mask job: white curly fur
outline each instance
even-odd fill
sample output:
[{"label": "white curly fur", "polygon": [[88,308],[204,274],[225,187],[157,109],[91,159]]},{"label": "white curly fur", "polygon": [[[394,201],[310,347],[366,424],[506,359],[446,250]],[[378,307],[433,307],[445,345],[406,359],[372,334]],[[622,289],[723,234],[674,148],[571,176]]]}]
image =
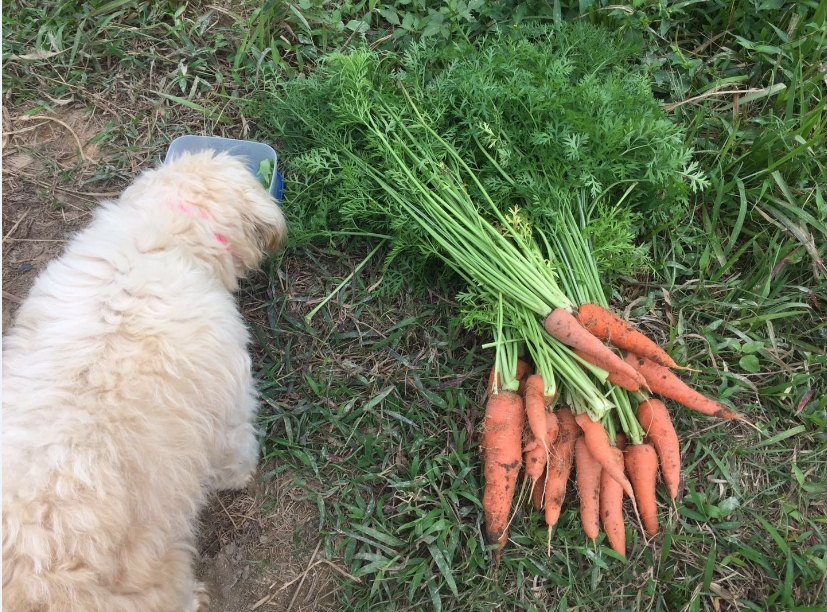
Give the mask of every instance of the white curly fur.
[{"label": "white curly fur", "polygon": [[4,340],[2,363],[2,609],[14,612],[190,612],[205,608],[206,592],[193,576],[194,532],[198,514],[210,489],[244,487],[255,471],[258,449],[254,420],[258,405],[247,348],[248,334],[232,295],[238,278],[284,241],[286,229],[280,209],[239,159],[210,153],[184,157],[140,176],[119,200],[102,205],[92,222],[39,277],[17,315],[15,327]]}]

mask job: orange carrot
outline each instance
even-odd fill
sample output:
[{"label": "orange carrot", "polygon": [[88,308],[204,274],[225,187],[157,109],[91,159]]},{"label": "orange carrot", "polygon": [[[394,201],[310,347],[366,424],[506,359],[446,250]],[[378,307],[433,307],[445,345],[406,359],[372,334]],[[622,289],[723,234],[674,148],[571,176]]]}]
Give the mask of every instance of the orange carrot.
[{"label": "orange carrot", "polygon": [[517,499],[521,499],[525,486],[530,485],[530,492],[533,494],[537,480],[545,471],[547,456],[544,448],[537,440],[533,438],[523,446],[523,451],[525,470],[523,486]]},{"label": "orange carrot", "polygon": [[539,511],[543,509],[546,476],[546,472],[544,470],[537,481],[531,496],[531,500],[532,504],[537,511]]},{"label": "orange carrot", "polygon": [[[521,359],[518,359],[515,377],[519,382],[520,386],[517,392],[521,395],[524,394],[526,379],[533,373],[531,366],[525,361]],[[489,396],[493,393],[494,374],[495,368],[492,368],[489,377],[487,392]],[[497,379],[499,390],[501,383],[501,378],[499,375]]]},{"label": "orange carrot", "polygon": [[532,485],[532,493],[534,489],[534,485],[545,472],[545,468],[547,463],[548,453],[547,449],[551,447],[558,435],[558,418],[552,413],[544,411],[542,416],[545,423],[543,430],[543,438],[540,440],[535,439],[524,448],[525,462],[526,467],[525,472],[525,477]]},{"label": "orange carrot", "polygon": [[566,486],[570,473],[575,443],[582,433],[569,408],[563,408],[557,411],[559,426],[558,438],[550,452],[548,468],[545,484],[545,518],[550,531],[559,519],[566,491]]},{"label": "orange carrot", "polygon": [[534,437],[541,445],[547,453],[549,444],[545,442],[547,436],[546,401],[544,394],[544,382],[542,376],[538,374],[533,374],[527,378],[525,393],[525,403],[526,415],[530,429]]},{"label": "orange carrot", "polygon": [[601,367],[610,373],[621,373],[631,379],[638,381],[640,385],[645,386],[645,380],[628,364],[624,363],[622,359],[580,324],[575,317],[562,308],[557,308],[548,315],[544,322],[544,328],[550,335],[562,343],[592,355],[606,365]]},{"label": "orange carrot", "polygon": [[577,423],[584,432],[585,440],[591,454],[609,474],[613,478],[620,484],[624,491],[634,502],[635,498],[631,485],[624,472],[622,458],[610,452],[611,448],[607,434],[601,423],[593,421],[586,413],[575,416]]},{"label": "orange carrot", "polygon": [[523,395],[525,394],[526,383],[529,376],[533,375],[533,369],[529,364],[529,363],[521,359],[517,359],[517,367],[515,377],[519,382],[518,394]]},{"label": "orange carrot", "polygon": [[610,373],[610,365],[604,361],[584,351],[578,349],[573,352],[585,361],[602,369],[609,372],[608,381],[629,391],[637,391],[641,388],[637,380],[629,377],[622,373],[615,371]]},{"label": "orange carrot", "polygon": [[550,449],[556,440],[559,434],[559,421],[556,415],[552,412],[546,412],[545,416],[546,418],[546,446]]},{"label": "orange carrot", "polygon": [[633,484],[637,499],[640,515],[647,533],[651,537],[655,535],[659,528],[655,492],[658,464],[657,455],[653,446],[645,444],[634,445],[628,448],[625,453],[625,465],[630,478]]},{"label": "orange carrot", "polygon": [[634,366],[645,378],[652,391],[676,401],[689,408],[707,415],[725,419],[743,419],[734,411],[722,404],[706,397],[692,389],[684,383],[674,374],[666,368],[657,364],[646,358],[627,352],[626,359],[627,363]]},{"label": "orange carrot", "polygon": [[578,311],[577,320],[595,336],[619,348],[627,350],[646,357],[664,367],[673,368],[679,367],[669,355],[653,341],[637,330],[628,322],[611,312],[595,304],[583,304]]},{"label": "orange carrot", "polygon": [[[613,478],[609,474],[606,470],[602,470],[600,484],[600,515],[603,528],[607,535],[610,544],[615,551],[625,557],[626,536],[623,518],[623,498],[624,494],[622,486]],[[610,452],[617,457],[615,461],[623,462],[623,452],[618,448],[610,448]]]},{"label": "orange carrot", "polygon": [[637,414],[638,420],[647,434],[647,439],[652,442],[657,451],[660,460],[662,475],[671,499],[675,500],[679,489],[681,466],[679,441],[668,412],[664,404],[656,399],[649,399],[638,406]]},{"label": "orange carrot", "polygon": [[584,438],[578,438],[575,444],[575,460],[577,472],[576,477],[580,500],[580,512],[581,520],[585,534],[594,541],[599,533],[599,496],[602,466],[592,455]]},{"label": "orange carrot", "polygon": [[521,445],[522,431],[525,417],[522,399],[514,392],[503,391],[490,396],[486,406],[485,421],[482,444],[485,455],[484,469],[485,481],[483,500],[487,539],[490,544],[498,543],[501,550],[507,540],[507,529],[510,510],[522,461]]},{"label": "orange carrot", "polygon": [[627,444],[625,433],[620,432],[616,434],[616,446],[620,451],[625,451]]},{"label": "orange carrot", "polygon": [[521,396],[525,394],[527,380],[533,373],[533,369],[529,364],[529,363],[521,359],[518,359],[516,377],[519,382],[518,392]]}]

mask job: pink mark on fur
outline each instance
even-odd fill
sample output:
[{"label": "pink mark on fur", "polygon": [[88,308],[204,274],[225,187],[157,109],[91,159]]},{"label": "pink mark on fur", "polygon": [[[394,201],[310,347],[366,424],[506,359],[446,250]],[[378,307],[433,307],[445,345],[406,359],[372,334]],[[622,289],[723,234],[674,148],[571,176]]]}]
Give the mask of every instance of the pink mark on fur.
[{"label": "pink mark on fur", "polygon": [[[195,216],[203,220],[212,221],[210,215],[203,210],[181,200],[177,200],[170,202],[170,209]],[[226,251],[230,251],[228,240],[222,235],[214,231],[214,235],[217,241],[224,247]]]}]

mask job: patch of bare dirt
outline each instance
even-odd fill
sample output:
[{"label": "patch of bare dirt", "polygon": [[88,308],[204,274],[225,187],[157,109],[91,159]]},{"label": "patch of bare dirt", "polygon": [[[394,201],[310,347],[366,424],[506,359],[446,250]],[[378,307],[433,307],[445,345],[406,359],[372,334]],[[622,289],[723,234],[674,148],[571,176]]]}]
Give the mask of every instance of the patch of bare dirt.
[{"label": "patch of bare dirt", "polygon": [[207,582],[212,599],[210,612],[232,612],[252,610],[290,610],[294,612],[319,612],[332,609],[333,595],[339,583],[336,573],[345,571],[327,560],[319,542],[319,515],[315,504],[305,499],[302,491],[290,488],[288,478],[253,484],[245,493],[219,493],[204,514],[198,571],[200,578]]},{"label": "patch of bare dirt", "polygon": [[[3,121],[2,227],[3,328],[11,324],[15,310],[27,293],[37,275],[50,260],[60,254],[68,237],[87,223],[100,196],[80,190],[82,185],[58,183],[58,174],[80,164],[76,173],[80,182],[85,165],[91,170],[98,147],[88,142],[98,133],[98,121],[76,109],[63,109],[46,119],[13,117],[4,108]],[[117,182],[109,181],[105,188],[115,186]]]}]

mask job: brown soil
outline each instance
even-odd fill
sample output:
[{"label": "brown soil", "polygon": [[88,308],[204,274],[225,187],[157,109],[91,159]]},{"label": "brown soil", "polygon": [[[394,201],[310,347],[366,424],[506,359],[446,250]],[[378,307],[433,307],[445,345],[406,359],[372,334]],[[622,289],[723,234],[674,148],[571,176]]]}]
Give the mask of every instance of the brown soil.
[{"label": "brown soil", "polygon": [[[325,560],[324,550],[317,549],[319,517],[315,503],[301,499],[300,491],[288,489],[289,477],[282,473],[281,478],[257,483],[244,492],[218,494],[202,515],[197,571],[201,579],[208,583],[212,599],[211,612],[263,610],[322,611],[331,609],[339,573],[344,571]],[[63,108],[49,117],[60,120],[12,118],[4,107],[3,114],[2,230],[3,330],[8,329],[20,302],[24,299],[38,273],[61,252],[68,237],[87,224],[96,205],[105,197],[116,197],[126,183],[116,179],[95,182],[89,187],[83,182],[94,174],[107,153],[88,143],[98,132],[102,123],[78,109]],[[150,161],[148,155],[133,161],[131,174]],[[79,139],[86,161],[77,154]]]},{"label": "brown soil", "polygon": [[344,571],[326,562],[324,552],[319,546],[318,533],[319,515],[315,505],[303,499],[301,491],[290,490],[288,477],[277,481],[259,482],[244,492],[219,494],[205,513],[200,550],[199,576],[207,582],[212,598],[210,612],[232,612],[257,609],[264,610],[320,611],[332,609],[333,595],[338,583],[333,570]]},{"label": "brown soil", "polygon": [[[77,144],[71,131],[56,121],[49,120],[13,121],[4,108],[3,119],[2,225],[3,229],[2,262],[3,304],[3,329],[10,324],[16,307],[25,296],[39,271],[53,258],[62,251],[67,236],[85,225],[98,198],[90,194],[81,192],[77,184],[58,183],[57,177],[59,172],[77,163]],[[70,127],[84,143],[97,133],[95,120],[87,120],[81,111],[70,110],[51,116]],[[95,145],[84,147],[84,154],[91,159],[96,153]]]}]

